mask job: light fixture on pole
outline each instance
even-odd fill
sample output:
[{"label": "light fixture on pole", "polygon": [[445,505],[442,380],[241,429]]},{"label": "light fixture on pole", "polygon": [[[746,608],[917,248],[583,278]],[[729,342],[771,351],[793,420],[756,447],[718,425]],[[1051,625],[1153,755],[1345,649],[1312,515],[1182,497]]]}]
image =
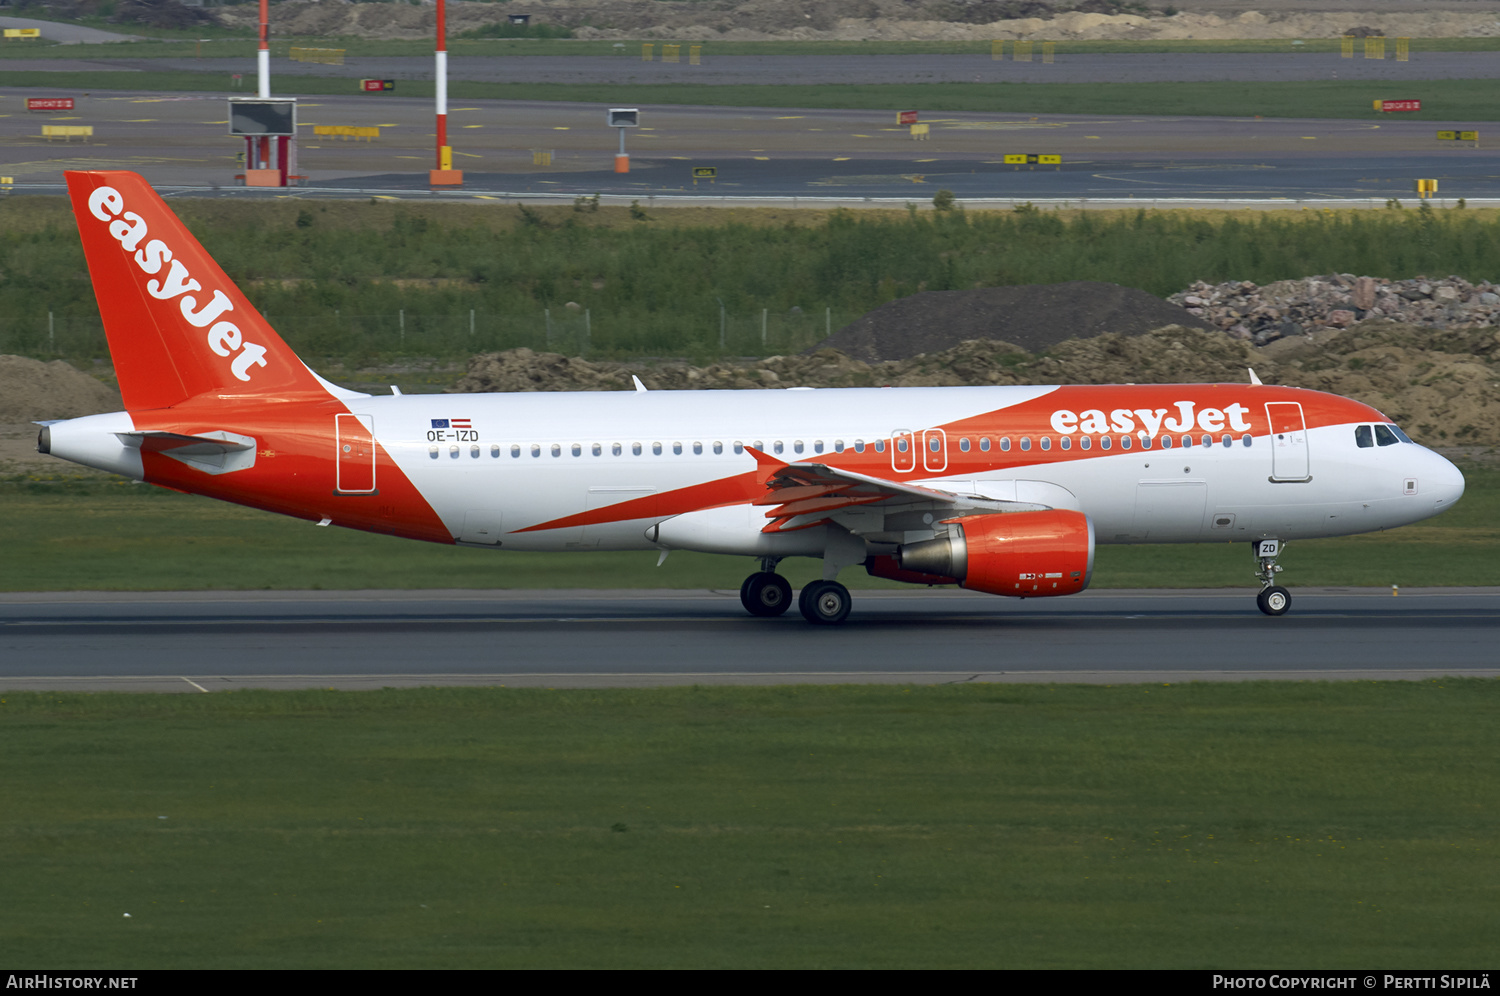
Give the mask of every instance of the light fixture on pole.
[{"label": "light fixture on pole", "polygon": [[607,122],[609,126],[619,129],[619,150],[615,158],[615,164],[614,173],[629,173],[629,157],[625,149],[625,129],[639,127],[640,119],[639,108],[612,108],[607,111]]}]

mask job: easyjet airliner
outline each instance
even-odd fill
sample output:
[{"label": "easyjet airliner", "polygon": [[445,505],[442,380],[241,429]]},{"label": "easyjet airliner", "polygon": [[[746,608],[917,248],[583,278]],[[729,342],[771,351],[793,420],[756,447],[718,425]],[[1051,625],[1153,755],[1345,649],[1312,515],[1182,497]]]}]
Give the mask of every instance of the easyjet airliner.
[{"label": "easyjet airliner", "polygon": [[741,603],[754,616],[778,616],[792,604],[791,587],[775,568],[784,557],[822,558],[822,578],[803,588],[798,608],[812,623],[839,624],[852,606],[838,573],[859,566],[875,576],[1025,598],[1074,594],[1089,585],[1097,543],[1245,542],[1262,583],[1258,607],[1271,616],[1287,612],[1291,596],[1276,581],[1277,559],[1287,541],[1388,529],[1434,516],[1460,499],[1465,479],[1449,460],[1409,439],[1390,419],[1362,403],[1318,392],[1251,383],[1231,384],[659,392],[637,383],[635,392],[374,396],[337,387],[310,370],[279,337],[144,180],[131,172],[68,172],[67,181],[126,410],[43,424],[40,451],[143,481],[331,525],[498,550],[692,550],[755,558],[761,567],[742,584]]}]

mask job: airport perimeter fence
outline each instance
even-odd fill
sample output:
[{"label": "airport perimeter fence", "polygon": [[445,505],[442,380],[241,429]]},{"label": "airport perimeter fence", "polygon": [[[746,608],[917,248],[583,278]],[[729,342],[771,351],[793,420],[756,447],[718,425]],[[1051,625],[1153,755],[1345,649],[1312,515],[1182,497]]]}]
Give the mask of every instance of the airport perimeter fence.
[{"label": "airport perimeter fence", "polygon": [[[806,350],[857,316],[828,308],[783,311],[764,308],[749,314],[717,306],[656,313],[641,319],[602,318],[585,308],[554,307],[527,314],[491,314],[476,309],[457,313],[434,313],[399,310],[393,313],[369,314],[265,315],[274,329],[305,359],[332,357],[354,363],[401,357],[461,360],[475,354],[525,347],[541,352],[606,359],[648,356],[683,356],[698,359],[786,354]],[[101,319],[42,313],[0,316],[0,353],[87,363],[110,358]]]}]

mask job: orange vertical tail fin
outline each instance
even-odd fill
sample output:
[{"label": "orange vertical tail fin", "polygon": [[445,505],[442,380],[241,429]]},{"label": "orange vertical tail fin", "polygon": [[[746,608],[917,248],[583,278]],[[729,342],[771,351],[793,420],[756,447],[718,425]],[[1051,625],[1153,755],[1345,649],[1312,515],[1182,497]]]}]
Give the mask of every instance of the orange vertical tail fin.
[{"label": "orange vertical tail fin", "polygon": [[312,373],[262,317],[159,196],[138,174],[124,171],[67,172],[65,176],[125,406],[132,410],[163,408],[203,395],[231,398],[285,397],[312,394],[327,397],[324,382]]}]

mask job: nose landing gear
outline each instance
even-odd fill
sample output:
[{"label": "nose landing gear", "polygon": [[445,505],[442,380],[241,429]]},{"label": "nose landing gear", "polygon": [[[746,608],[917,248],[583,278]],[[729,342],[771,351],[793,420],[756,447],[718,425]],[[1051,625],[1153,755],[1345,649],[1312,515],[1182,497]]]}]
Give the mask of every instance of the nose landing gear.
[{"label": "nose landing gear", "polygon": [[1252,549],[1258,565],[1256,575],[1262,584],[1262,590],[1257,597],[1257,605],[1262,612],[1271,616],[1281,616],[1290,609],[1291,597],[1287,589],[1274,583],[1277,575],[1284,569],[1275,563],[1286,545],[1278,540],[1259,540],[1252,542]]}]

